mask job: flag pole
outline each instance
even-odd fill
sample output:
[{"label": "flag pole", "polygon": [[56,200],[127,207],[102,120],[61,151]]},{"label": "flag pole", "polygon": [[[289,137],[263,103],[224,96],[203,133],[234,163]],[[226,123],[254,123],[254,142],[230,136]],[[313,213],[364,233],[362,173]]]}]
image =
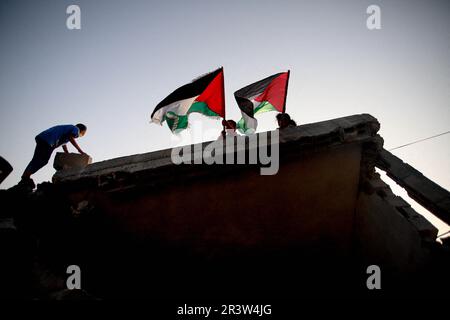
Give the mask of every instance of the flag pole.
[{"label": "flag pole", "polygon": [[225,139],[226,133],[226,114],[225,99],[225,95],[224,78],[224,70],[223,66],[221,67],[222,71],[222,79],[223,77],[222,86],[222,100],[224,104],[223,119],[224,120],[223,125],[223,139]]},{"label": "flag pole", "polygon": [[287,78],[286,82],[285,93],[286,91],[285,96],[285,98],[283,108],[283,113],[287,112],[286,111],[286,105],[287,99],[288,87],[290,75],[290,70],[288,70]]}]

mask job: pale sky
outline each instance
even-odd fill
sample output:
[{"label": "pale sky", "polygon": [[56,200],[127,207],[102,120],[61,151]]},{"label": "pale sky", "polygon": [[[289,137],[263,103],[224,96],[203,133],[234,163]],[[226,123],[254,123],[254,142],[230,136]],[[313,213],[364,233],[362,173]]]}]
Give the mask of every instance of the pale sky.
[{"label": "pale sky", "polygon": [[[369,0],[320,1],[208,0],[192,1],[58,0],[36,1],[2,0],[0,4],[0,35],[1,43],[0,66],[0,154],[13,165],[14,171],[0,187],[7,188],[17,183],[34,150],[34,136],[52,125],[83,122],[88,126],[88,134],[77,142],[96,161],[172,147],[180,142],[173,137],[168,128],[149,123],[150,115],[155,105],[175,89],[202,74],[224,66],[227,116],[238,121],[240,114],[233,97],[233,92],[246,85],[278,72],[291,69],[287,110],[298,124],[315,122],[360,113],[369,113],[379,120],[386,149],[450,130],[450,0]],[[450,189],[450,134],[431,140],[393,152],[446,189]],[[75,3],[81,7],[81,30],[68,30],[66,26],[66,7]],[[370,30],[366,27],[367,7],[373,3],[381,8],[381,30]],[[211,134],[210,139],[215,139],[220,131],[220,122],[194,114],[190,119],[199,121]],[[259,116],[259,132],[276,128],[273,112]],[[51,162],[33,177],[36,182],[50,180],[54,172]],[[186,139],[190,132],[181,134]],[[441,231],[448,230],[440,224]]]}]

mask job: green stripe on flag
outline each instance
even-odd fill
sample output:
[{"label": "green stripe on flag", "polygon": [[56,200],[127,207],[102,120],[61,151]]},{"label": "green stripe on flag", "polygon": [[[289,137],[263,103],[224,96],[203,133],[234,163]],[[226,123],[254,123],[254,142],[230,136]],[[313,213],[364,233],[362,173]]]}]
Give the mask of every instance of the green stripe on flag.
[{"label": "green stripe on flag", "polygon": [[[251,134],[255,132],[256,130],[257,125],[257,121],[255,117],[250,117],[242,112],[242,117],[238,122],[237,124],[237,128],[241,133],[246,134]],[[266,112],[273,111],[277,111],[277,110],[272,104],[267,101],[264,101],[258,105],[254,110],[254,115],[259,114]]]},{"label": "green stripe on flag", "polygon": [[200,113],[206,116],[213,117],[219,117],[219,115],[211,110],[206,103],[202,102],[194,102],[189,109],[187,113],[189,114],[195,112]]},{"label": "green stripe on flag", "polygon": [[206,103],[202,102],[194,102],[189,108],[189,109],[185,115],[176,114],[176,113],[172,111],[168,111],[164,116],[162,122],[166,121],[169,127],[172,132],[178,132],[188,127],[188,115],[191,113],[199,113],[211,117],[219,117],[219,115],[211,110]]},{"label": "green stripe on flag", "polygon": [[163,121],[165,120],[171,131],[174,132],[184,129],[186,129],[188,125],[188,116],[186,115],[177,115],[176,113],[169,111],[164,116]]},{"label": "green stripe on flag", "polygon": [[238,122],[236,126],[238,130],[245,134],[249,128],[247,126],[245,119],[242,117]]},{"label": "green stripe on flag", "polygon": [[267,101],[264,101],[258,105],[255,109],[254,111],[254,115],[256,115],[258,113],[262,113],[272,111],[277,111],[277,110],[272,104]]}]

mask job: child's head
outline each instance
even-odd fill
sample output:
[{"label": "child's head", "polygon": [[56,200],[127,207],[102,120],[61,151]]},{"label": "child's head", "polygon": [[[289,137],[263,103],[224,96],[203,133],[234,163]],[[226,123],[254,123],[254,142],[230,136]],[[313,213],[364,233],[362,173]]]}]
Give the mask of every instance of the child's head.
[{"label": "child's head", "polygon": [[75,126],[79,129],[79,137],[80,137],[84,136],[87,130],[87,127],[83,124],[80,123]]},{"label": "child's head", "polygon": [[233,120],[229,120],[227,121],[228,123],[228,129],[233,129],[231,130],[236,131],[236,126],[237,128],[236,122]]},{"label": "child's head", "polygon": [[289,114],[285,113],[280,113],[278,114],[277,114],[276,118],[280,129],[286,128],[290,123],[291,122],[291,118],[290,118]]}]

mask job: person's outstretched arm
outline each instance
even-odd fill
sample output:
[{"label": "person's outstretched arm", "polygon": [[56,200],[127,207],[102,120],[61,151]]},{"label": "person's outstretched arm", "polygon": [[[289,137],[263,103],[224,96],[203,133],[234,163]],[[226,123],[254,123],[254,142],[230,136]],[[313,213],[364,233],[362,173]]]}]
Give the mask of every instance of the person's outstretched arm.
[{"label": "person's outstretched arm", "polygon": [[65,153],[69,153],[68,149],[66,144],[65,143],[62,147]]},{"label": "person's outstretched arm", "polygon": [[82,149],[78,146],[77,142],[76,142],[74,137],[70,137],[69,140],[73,146],[77,149],[80,154],[85,154],[84,150],[83,152]]}]

